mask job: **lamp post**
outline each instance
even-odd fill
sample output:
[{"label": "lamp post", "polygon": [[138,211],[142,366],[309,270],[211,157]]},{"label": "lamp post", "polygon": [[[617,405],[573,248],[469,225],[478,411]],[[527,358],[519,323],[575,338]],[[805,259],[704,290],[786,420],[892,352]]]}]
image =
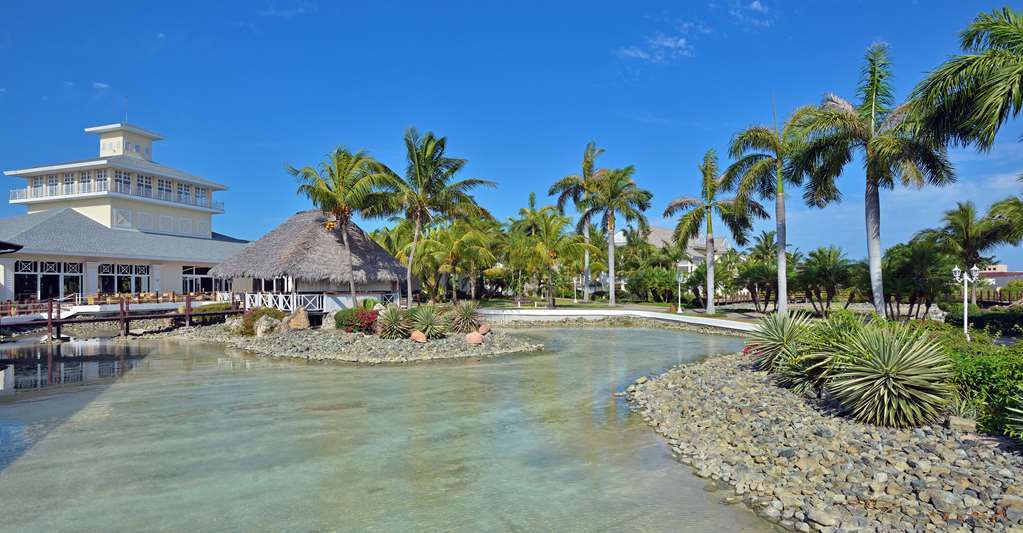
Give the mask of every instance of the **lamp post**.
[{"label": "lamp post", "polygon": [[578,281],[578,276],[574,276],[576,277],[573,277],[573,303],[578,303],[577,295]]},{"label": "lamp post", "polygon": [[977,282],[980,269],[975,265],[967,272],[962,271],[957,265],[952,271],[954,279],[958,283],[962,282],[963,300],[963,332],[968,342],[971,341],[968,331],[968,284]]},{"label": "lamp post", "polygon": [[680,265],[676,263],[676,270],[677,292],[677,303],[676,312],[681,314],[681,293],[682,273]]}]

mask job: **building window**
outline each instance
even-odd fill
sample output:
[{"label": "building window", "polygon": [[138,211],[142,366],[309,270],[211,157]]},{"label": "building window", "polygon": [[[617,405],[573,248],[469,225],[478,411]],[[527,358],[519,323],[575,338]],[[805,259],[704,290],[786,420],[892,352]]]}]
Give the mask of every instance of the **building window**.
[{"label": "building window", "polygon": [[157,183],[157,198],[161,200],[170,201],[172,200],[172,190],[171,181],[166,179],[158,178]]},{"label": "building window", "polygon": [[84,269],[82,263],[47,261],[15,261],[14,291],[16,300],[61,298],[69,296],[82,294]]},{"label": "building window", "polygon": [[137,193],[138,195],[146,197],[152,197],[152,177],[144,175],[138,175],[136,179]]},{"label": "building window", "polygon": [[95,181],[95,192],[104,192],[108,190],[108,174],[106,169],[96,170]]},{"label": "building window", "polygon": [[196,186],[194,189],[194,194],[196,201],[196,205],[203,207],[209,207],[208,196],[208,190],[206,187],[202,187]]},{"label": "building window", "polygon": [[79,193],[88,193],[92,192],[91,174],[87,171],[79,172]]},{"label": "building window", "polygon": [[150,265],[114,264],[99,264],[99,292],[105,294],[136,294],[150,291]]},{"label": "building window", "polygon": [[284,292],[285,288],[285,282],[284,278],[266,279],[252,278],[252,288],[253,292],[268,292],[277,293]]},{"label": "building window", "polygon": [[177,183],[177,201],[180,203],[191,204],[191,189],[190,185],[183,183]]},{"label": "building window", "polygon": [[32,177],[31,193],[31,197],[39,197],[43,195],[43,177]]},{"label": "building window", "polygon": [[227,279],[214,278],[209,275],[210,267],[188,266],[182,266],[182,281],[183,291],[187,293],[231,291],[231,280]]},{"label": "building window", "polygon": [[74,173],[65,173],[63,179],[62,195],[71,195],[75,193],[74,187],[76,180]]},{"label": "building window", "polygon": [[114,192],[130,194],[131,190],[131,177],[130,173],[118,170],[114,170]]},{"label": "building window", "polygon": [[47,187],[46,196],[54,196],[58,195],[58,175],[51,175],[47,177]]}]

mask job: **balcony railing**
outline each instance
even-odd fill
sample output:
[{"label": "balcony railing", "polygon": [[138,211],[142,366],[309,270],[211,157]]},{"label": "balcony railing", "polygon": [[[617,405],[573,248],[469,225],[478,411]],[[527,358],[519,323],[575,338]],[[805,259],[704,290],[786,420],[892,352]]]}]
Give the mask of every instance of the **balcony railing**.
[{"label": "balcony railing", "polygon": [[155,191],[151,188],[137,186],[133,189],[129,184],[114,182],[112,188],[108,182],[89,182],[85,183],[65,184],[52,186],[16,188],[10,190],[10,202],[34,199],[65,198],[86,194],[108,192],[114,192],[129,196],[154,199],[179,204],[212,209],[216,211],[224,211],[224,202],[215,201],[211,202],[208,197],[195,197],[191,195],[181,195],[166,191]]}]

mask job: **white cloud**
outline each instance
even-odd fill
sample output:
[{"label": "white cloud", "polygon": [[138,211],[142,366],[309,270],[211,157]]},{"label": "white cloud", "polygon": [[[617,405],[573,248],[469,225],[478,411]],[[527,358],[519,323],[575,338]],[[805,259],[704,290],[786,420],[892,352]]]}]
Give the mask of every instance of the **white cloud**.
[{"label": "white cloud", "polygon": [[768,14],[769,9],[766,4],[758,0],[754,0],[748,4],[732,3],[728,10],[729,15],[733,18],[734,22],[753,28],[765,28],[769,27],[773,24],[773,20]]},{"label": "white cloud", "polygon": [[622,58],[646,60],[650,59],[650,54],[635,46],[629,46],[627,47],[620,48],[615,51],[617,56]]},{"label": "white cloud", "polygon": [[74,83],[75,82],[66,80],[62,82],[65,87],[70,88],[74,86]]},{"label": "white cloud", "polygon": [[109,84],[97,81],[95,81],[91,84],[93,88],[99,90],[104,90],[109,88],[110,86]]},{"label": "white cloud", "polygon": [[681,22],[676,25],[677,30],[670,33],[659,32],[648,38],[643,45],[630,45],[616,49],[614,54],[621,58],[640,60],[660,64],[668,64],[687,57],[691,57],[695,54],[692,43],[694,36],[710,34],[712,30],[704,24],[697,22]]},{"label": "white cloud", "polygon": [[288,19],[298,16],[314,13],[317,11],[316,5],[308,1],[300,0],[283,7],[268,1],[265,8],[259,11],[258,14],[265,17],[274,17]]},{"label": "white cloud", "polygon": [[755,0],[745,7],[750,10],[762,13],[768,13],[768,7],[764,4],[758,0]]}]

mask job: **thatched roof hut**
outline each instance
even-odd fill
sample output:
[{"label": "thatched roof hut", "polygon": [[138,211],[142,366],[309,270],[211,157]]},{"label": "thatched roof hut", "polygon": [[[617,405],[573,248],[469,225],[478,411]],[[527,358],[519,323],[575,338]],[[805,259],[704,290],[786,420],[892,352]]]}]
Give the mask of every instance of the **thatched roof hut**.
[{"label": "thatched roof hut", "polygon": [[[266,235],[250,244],[212,269],[210,275],[222,278],[253,278],[270,279],[286,277],[308,282],[325,282],[339,285],[348,283],[347,259],[340,229],[327,230],[324,224],[330,219],[319,210],[310,210],[296,213]],[[348,226],[348,239],[351,247],[354,277],[357,284],[401,281],[405,275],[405,267],[353,223]]]}]

